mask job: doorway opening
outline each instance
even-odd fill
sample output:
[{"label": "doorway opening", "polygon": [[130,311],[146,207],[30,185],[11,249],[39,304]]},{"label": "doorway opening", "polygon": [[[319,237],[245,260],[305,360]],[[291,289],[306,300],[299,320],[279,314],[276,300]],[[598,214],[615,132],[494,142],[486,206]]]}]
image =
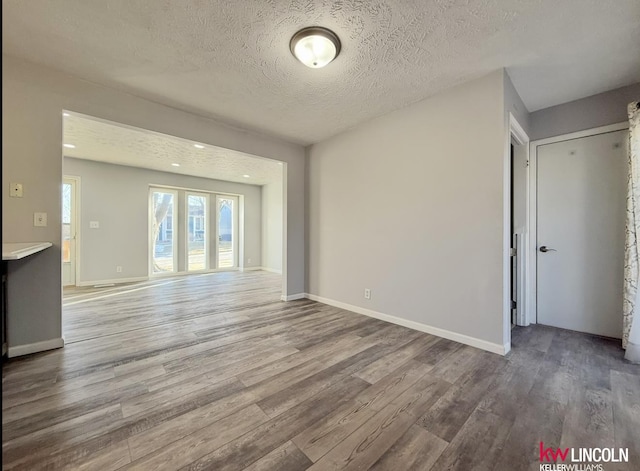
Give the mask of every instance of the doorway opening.
[{"label": "doorway opening", "polygon": [[63,179],[62,192],[62,278],[63,286],[76,286],[78,277],[78,262],[79,228],[78,219],[79,193],[80,177],[65,176]]},{"label": "doorway opening", "polygon": [[[66,287],[63,291],[63,331],[70,342],[103,335],[96,324],[93,329],[86,321],[91,317],[91,304],[133,292],[148,296],[157,292],[159,297],[180,296],[179,289],[206,289],[210,302],[216,296],[241,296],[244,289],[250,301],[251,287],[263,284],[262,293],[280,301],[286,292],[286,185],[287,163],[116,123],[70,111],[63,111],[63,174],[78,175],[77,181],[63,181],[63,277]],[[130,322],[153,322],[137,317],[139,312],[132,310],[129,319],[116,319],[125,330]],[[167,315],[166,322],[181,322],[180,317],[188,314],[182,311]],[[80,195],[79,180],[83,182],[81,211],[78,203]],[[82,247],[78,244],[81,226],[80,217],[83,225]],[[206,314],[206,310],[199,309],[196,313]]]},{"label": "doorway opening", "polygon": [[515,327],[517,320],[517,250],[518,240],[517,235],[514,230],[514,208],[515,204],[514,191],[515,184],[514,177],[514,143],[512,137],[510,145],[510,178],[511,182],[510,189],[510,227],[511,241],[510,254],[511,258],[510,273],[510,290],[511,312],[511,328]]},{"label": "doorway opening", "polygon": [[504,354],[508,353],[511,348],[511,329],[516,325],[525,325],[528,287],[527,258],[529,220],[528,206],[529,190],[529,137],[511,113],[509,113],[507,125],[509,132],[505,140],[504,182],[505,198],[504,225],[504,233],[503,298],[503,332]]},{"label": "doorway opening", "polygon": [[510,147],[511,171],[510,214],[511,218],[510,231],[511,239],[510,255],[511,259],[510,270],[510,276],[511,326],[524,325],[525,300],[526,288],[526,251],[527,225],[527,187],[528,161],[527,143],[521,143],[512,133]]}]

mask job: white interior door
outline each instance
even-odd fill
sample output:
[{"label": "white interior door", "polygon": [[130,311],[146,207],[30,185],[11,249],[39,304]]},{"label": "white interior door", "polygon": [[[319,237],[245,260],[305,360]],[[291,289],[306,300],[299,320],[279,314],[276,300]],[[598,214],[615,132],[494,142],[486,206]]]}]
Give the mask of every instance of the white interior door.
[{"label": "white interior door", "polygon": [[620,338],[622,331],[622,314],[625,212],[626,208],[627,149],[628,131],[619,131],[539,146],[537,157],[538,174],[537,255],[537,323],[611,337]]},{"label": "white interior door", "polygon": [[74,286],[76,283],[76,256],[77,234],[76,208],[77,206],[77,187],[75,179],[65,178],[63,180],[62,205],[62,270],[63,286]]}]

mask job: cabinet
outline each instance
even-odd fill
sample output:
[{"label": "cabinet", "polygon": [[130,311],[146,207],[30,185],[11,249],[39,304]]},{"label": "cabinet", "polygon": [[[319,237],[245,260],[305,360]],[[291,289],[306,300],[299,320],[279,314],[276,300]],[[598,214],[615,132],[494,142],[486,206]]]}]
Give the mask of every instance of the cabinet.
[{"label": "cabinet", "polygon": [[8,349],[7,318],[8,303],[7,300],[8,270],[8,265],[13,260],[19,260],[51,247],[53,243],[47,242],[29,242],[27,243],[3,243],[2,284],[2,317],[1,321],[2,341],[2,357],[6,356]]}]

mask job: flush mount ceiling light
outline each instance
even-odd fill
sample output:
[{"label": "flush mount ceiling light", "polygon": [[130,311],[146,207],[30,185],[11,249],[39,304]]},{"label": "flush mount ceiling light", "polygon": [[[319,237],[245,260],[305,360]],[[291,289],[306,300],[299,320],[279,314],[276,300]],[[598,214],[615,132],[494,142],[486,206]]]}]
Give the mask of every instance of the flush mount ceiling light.
[{"label": "flush mount ceiling light", "polygon": [[305,28],[294,34],[290,42],[290,49],[293,55],[301,62],[308,67],[313,68],[320,68],[325,66],[337,57],[340,52],[341,46],[340,40],[336,34],[330,30],[322,27],[314,26]]}]

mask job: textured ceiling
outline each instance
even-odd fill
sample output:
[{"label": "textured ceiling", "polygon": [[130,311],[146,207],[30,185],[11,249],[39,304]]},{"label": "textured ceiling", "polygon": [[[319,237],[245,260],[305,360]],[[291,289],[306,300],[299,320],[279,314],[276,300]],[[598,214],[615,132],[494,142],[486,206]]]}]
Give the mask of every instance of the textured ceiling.
[{"label": "textured ceiling", "polygon": [[[640,81],[640,1],[634,0],[190,0],[3,0],[3,52],[46,65],[175,107],[304,144],[316,142],[355,125],[505,66],[527,107],[531,111]],[[312,70],[298,63],[289,52],[289,39],[299,28],[318,24],[336,31],[344,45],[340,56],[325,69]]]},{"label": "textured ceiling", "polygon": [[[203,149],[194,148],[194,142],[162,134],[131,127],[127,127],[73,113],[64,118],[64,143],[74,145],[75,148],[63,148],[65,156],[194,176],[258,185],[282,182],[282,165],[275,161],[205,144]],[[181,167],[173,167],[172,163],[178,163]]]}]

